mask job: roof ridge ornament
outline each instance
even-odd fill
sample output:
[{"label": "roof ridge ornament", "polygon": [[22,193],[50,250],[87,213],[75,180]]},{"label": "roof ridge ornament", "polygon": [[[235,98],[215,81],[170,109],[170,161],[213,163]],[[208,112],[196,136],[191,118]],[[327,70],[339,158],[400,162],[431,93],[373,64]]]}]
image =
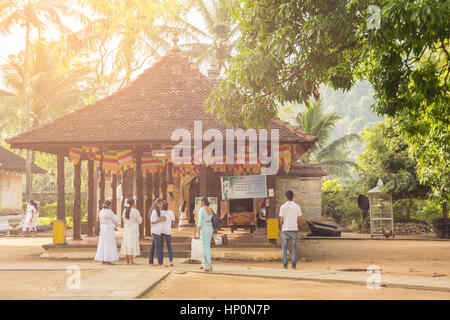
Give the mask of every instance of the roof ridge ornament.
[{"label": "roof ridge ornament", "polygon": [[180,50],[178,46],[179,37],[178,36],[178,30],[175,30],[171,39],[172,43],[172,46],[170,50],[172,52],[179,52]]}]

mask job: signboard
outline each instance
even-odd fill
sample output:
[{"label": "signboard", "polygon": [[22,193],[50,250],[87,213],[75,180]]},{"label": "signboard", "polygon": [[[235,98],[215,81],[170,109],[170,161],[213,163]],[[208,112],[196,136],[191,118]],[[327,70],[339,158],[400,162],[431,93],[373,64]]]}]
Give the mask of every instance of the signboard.
[{"label": "signboard", "polygon": [[221,181],[222,197],[223,200],[236,199],[261,198],[267,198],[267,190],[266,175],[249,175],[246,176],[221,177]]},{"label": "signboard", "polygon": [[[210,208],[216,213],[218,213],[218,198],[216,197],[208,197],[208,201],[210,202]],[[197,221],[197,217],[199,210],[201,207],[201,201],[202,197],[195,197],[195,204],[194,213],[196,223]]]}]

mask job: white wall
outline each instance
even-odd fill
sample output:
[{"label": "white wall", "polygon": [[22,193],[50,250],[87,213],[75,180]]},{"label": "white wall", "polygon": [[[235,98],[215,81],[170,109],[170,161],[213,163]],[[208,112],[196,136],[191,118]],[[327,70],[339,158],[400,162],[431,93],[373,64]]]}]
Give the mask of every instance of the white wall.
[{"label": "white wall", "polygon": [[10,170],[0,170],[0,207],[1,213],[5,214],[12,213],[19,213],[23,212],[22,205],[22,173]]}]

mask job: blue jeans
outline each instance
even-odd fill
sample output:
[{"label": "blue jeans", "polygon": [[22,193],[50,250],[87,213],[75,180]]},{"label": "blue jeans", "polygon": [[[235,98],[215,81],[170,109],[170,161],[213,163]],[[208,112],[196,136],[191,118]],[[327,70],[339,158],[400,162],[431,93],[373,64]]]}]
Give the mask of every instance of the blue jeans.
[{"label": "blue jeans", "polygon": [[162,235],[154,234],[152,234],[152,245],[150,249],[149,258],[149,264],[153,264],[154,260],[154,252],[156,248],[156,252],[158,263],[159,265],[163,264],[163,240]]},{"label": "blue jeans", "polygon": [[171,235],[169,234],[161,234],[162,238],[162,247],[164,247],[164,241],[166,242],[167,248],[169,255],[169,259],[171,263],[173,260],[173,253],[171,245]]},{"label": "blue jeans", "polygon": [[289,240],[291,240],[292,252],[292,267],[294,268],[296,267],[297,259],[297,243],[296,245],[297,239],[297,231],[282,231],[282,256],[283,268],[287,268],[288,264],[287,255],[288,244]]}]

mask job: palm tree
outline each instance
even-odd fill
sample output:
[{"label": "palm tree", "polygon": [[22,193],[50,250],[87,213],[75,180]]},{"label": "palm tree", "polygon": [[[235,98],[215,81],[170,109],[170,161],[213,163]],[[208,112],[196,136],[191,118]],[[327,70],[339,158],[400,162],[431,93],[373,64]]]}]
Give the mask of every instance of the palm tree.
[{"label": "palm tree", "polygon": [[[29,85],[29,67],[30,33],[36,28],[40,40],[42,30],[47,32],[49,24],[57,27],[61,32],[66,33],[69,29],[63,24],[61,15],[67,15],[79,18],[83,23],[86,19],[85,16],[63,1],[55,0],[5,0],[0,3],[0,34],[9,34],[14,26],[25,27],[25,46],[24,69],[23,73],[25,96],[26,115],[25,120],[26,125],[25,130],[30,130],[31,100]],[[31,185],[32,181],[31,164],[31,153],[27,150],[26,173],[26,195],[29,200],[31,197]]]},{"label": "palm tree", "polygon": [[202,30],[190,23],[180,16],[175,23],[185,32],[180,36],[187,35],[194,40],[179,46],[188,56],[189,54],[199,66],[203,63],[208,63],[210,67],[220,72],[227,69],[235,47],[238,34],[238,28],[237,24],[233,23],[233,7],[236,1],[230,0],[215,0],[211,1],[197,0],[192,0],[192,8],[198,12],[201,17],[206,29]]},{"label": "palm tree", "polygon": [[332,175],[339,176],[349,176],[349,168],[357,166],[356,163],[348,159],[349,152],[345,149],[349,144],[360,139],[358,134],[352,133],[339,138],[329,143],[332,130],[337,121],[341,119],[338,113],[326,113],[323,109],[320,101],[306,102],[306,111],[297,113],[296,122],[296,126],[310,135],[317,137],[318,140],[312,149],[305,154],[301,160],[305,163],[318,163]]}]

